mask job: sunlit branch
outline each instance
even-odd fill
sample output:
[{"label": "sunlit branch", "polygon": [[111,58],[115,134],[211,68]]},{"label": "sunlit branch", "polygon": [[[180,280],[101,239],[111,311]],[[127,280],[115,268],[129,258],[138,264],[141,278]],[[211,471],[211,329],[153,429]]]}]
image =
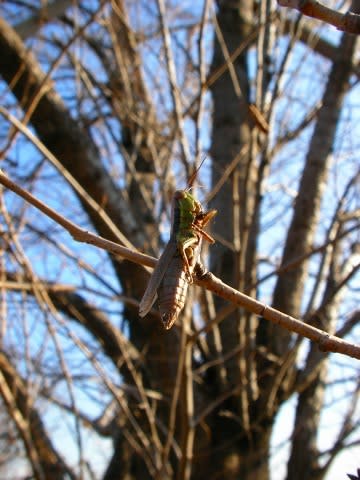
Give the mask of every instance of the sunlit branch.
[{"label": "sunlit branch", "polygon": [[354,34],[360,34],[360,15],[351,12],[341,13],[326,7],[316,0],[278,0],[278,4],[281,6],[292,8],[307,16],[323,21],[334,26],[339,30]]},{"label": "sunlit branch", "polygon": [[[319,329],[307,324],[302,321],[273,308],[246,295],[224,283],[212,273],[206,271],[202,266],[198,265],[194,283],[207,289],[236,305],[245,309],[290,331],[305,337],[318,344],[320,349],[325,352],[332,352],[341,353],[356,358],[360,360],[360,345],[353,344]],[[12,181],[0,170],[0,183],[14,192],[67,230],[76,241],[92,244],[109,252],[141,265],[153,268],[156,264],[157,259],[122,246],[82,229],[58,213]]]}]

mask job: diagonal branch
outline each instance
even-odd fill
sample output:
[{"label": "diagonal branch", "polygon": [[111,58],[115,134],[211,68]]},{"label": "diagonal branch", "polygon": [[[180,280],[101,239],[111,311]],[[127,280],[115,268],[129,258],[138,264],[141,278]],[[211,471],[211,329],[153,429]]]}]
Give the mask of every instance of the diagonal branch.
[{"label": "diagonal branch", "polygon": [[281,6],[292,8],[307,16],[317,19],[332,25],[338,29],[352,34],[360,35],[360,15],[350,12],[344,14],[323,5],[316,0],[278,0],[278,4]]},{"label": "diagonal branch", "polygon": [[[305,323],[302,321],[273,308],[242,293],[226,284],[198,264],[194,284],[204,287],[230,302],[271,322],[279,325],[290,332],[296,333],[318,344],[322,351],[342,353],[360,360],[360,345],[353,344]],[[153,258],[117,244],[82,229],[37,199],[31,194],[14,183],[0,171],[0,183],[13,191],[65,228],[75,240],[91,244],[127,259],[135,263],[146,266],[155,267],[157,260]]]},{"label": "diagonal branch", "polygon": [[[96,145],[89,135],[69,113],[53,86],[48,76],[44,74],[34,56],[29,51],[11,26],[0,17],[0,73],[18,100],[26,114],[26,120],[32,123],[41,141],[71,175],[95,201],[98,205],[102,205],[107,214],[118,227],[127,237],[135,238],[130,232],[138,234],[137,223],[120,191],[108,172],[104,169],[98,149]],[[83,204],[96,229],[103,236],[114,239],[114,234],[98,213],[80,196],[80,200]],[[144,239],[139,233],[135,243],[142,244]]]}]

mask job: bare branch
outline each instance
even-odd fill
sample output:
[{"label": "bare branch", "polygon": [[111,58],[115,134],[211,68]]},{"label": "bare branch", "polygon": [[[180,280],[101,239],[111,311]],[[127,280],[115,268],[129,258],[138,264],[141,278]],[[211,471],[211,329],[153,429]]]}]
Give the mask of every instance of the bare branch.
[{"label": "bare branch", "polygon": [[22,438],[29,457],[36,480],[41,480],[45,478],[62,479],[67,475],[71,479],[75,480],[75,476],[69,467],[66,465],[57,452],[51,442],[38,411],[33,404],[33,400],[27,386],[26,382],[15,369],[7,356],[2,352],[0,352],[0,394],[4,401],[10,416],[13,420]]},{"label": "bare branch", "polygon": [[325,6],[316,0],[278,0],[278,4],[281,6],[295,9],[305,15],[325,22],[334,26],[339,30],[358,35],[360,34],[360,15],[350,12],[343,14]]},{"label": "bare branch", "polygon": [[182,154],[182,159],[186,168],[188,168],[190,155],[189,147],[184,130],[184,118],[181,113],[182,109],[182,104],[180,91],[177,85],[175,63],[171,47],[170,32],[165,18],[166,16],[166,12],[165,5],[163,0],[157,0],[159,15],[160,26],[164,45],[164,51],[169,82],[171,86],[171,92],[177,127],[180,134]]},{"label": "bare branch", "polygon": [[136,263],[147,266],[154,267],[157,261],[148,256],[127,248],[80,228],[75,224],[61,215],[12,181],[0,170],[0,183],[2,184],[23,198],[50,218],[67,230],[76,241],[92,244],[109,252],[120,256]]},{"label": "bare branch", "polygon": [[[211,273],[206,271],[198,264],[196,277],[193,282],[204,287],[232,303],[245,309],[290,331],[305,337],[319,344],[319,348],[323,351],[342,353],[360,360],[360,346],[345,341],[299,320],[254,299],[225,284]],[[77,241],[88,243],[123,257],[137,264],[154,267],[157,259],[126,248],[82,229],[37,199],[31,194],[14,183],[0,171],[0,183],[13,191],[65,228],[72,236]]]},{"label": "bare branch", "polygon": [[119,241],[130,248],[134,247],[127,238],[117,227],[106,212],[88,193],[76,179],[72,175],[51,152],[44,144],[44,143],[33,134],[30,129],[0,105],[0,112],[7,120],[13,124],[16,129],[24,134],[55,167],[72,187],[81,199],[102,219],[109,229]]},{"label": "bare branch", "polygon": [[302,321],[273,308],[250,297],[240,292],[225,284],[209,272],[199,271],[200,277],[194,282],[212,291],[216,294],[228,300],[234,304],[260,316],[267,320],[279,325],[287,330],[298,334],[309,339],[314,342],[319,344],[319,350],[333,352],[342,353],[355,358],[360,359],[360,345],[353,344],[329,334]]}]

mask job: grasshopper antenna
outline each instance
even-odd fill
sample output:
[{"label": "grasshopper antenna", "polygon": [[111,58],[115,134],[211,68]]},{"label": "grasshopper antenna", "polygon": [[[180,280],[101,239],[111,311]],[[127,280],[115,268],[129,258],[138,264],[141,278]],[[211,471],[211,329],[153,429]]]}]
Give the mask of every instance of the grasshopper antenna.
[{"label": "grasshopper antenna", "polygon": [[204,155],[199,165],[194,171],[189,178],[187,185],[187,190],[190,190],[192,187],[197,177],[197,175],[204,162],[206,159],[206,155]]}]

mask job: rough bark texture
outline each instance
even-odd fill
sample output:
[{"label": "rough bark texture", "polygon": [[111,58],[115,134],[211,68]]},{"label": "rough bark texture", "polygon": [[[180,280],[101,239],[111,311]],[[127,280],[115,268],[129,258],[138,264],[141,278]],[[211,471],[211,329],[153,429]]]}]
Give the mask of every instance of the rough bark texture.
[{"label": "rough bark texture", "polygon": [[[212,141],[211,152],[214,160],[212,184],[216,185],[228,165],[238,155],[240,160],[233,173],[210,205],[220,212],[213,230],[220,240],[212,250],[212,270],[225,281],[250,294],[256,294],[252,287],[256,274],[256,235],[258,218],[254,217],[258,176],[256,158],[252,147],[252,124],[248,113],[249,97],[249,77],[246,51],[233,62],[235,76],[226,71],[212,86],[212,92],[214,105]],[[226,377],[217,379],[219,390],[232,388],[236,385],[243,385],[241,391],[227,400],[226,406],[238,420],[227,419],[217,420],[213,429],[220,454],[215,455],[217,469],[223,472],[224,478],[263,479],[268,478],[268,465],[264,459],[268,456],[269,440],[271,429],[271,419],[259,419],[256,409],[258,390],[256,375],[256,367],[253,362],[255,334],[257,320],[243,311],[235,311],[227,316],[219,327],[222,348],[227,354],[242,346],[241,350],[226,362]],[[255,26],[253,22],[253,11],[254,5],[252,1],[220,2],[217,17],[223,39],[215,38],[212,72],[216,72],[225,62],[227,53],[232,54],[248,37]],[[229,445],[226,455],[222,453],[221,445]],[[224,306],[223,302],[216,300],[218,307]],[[221,243],[222,238],[226,242],[223,247]],[[232,252],[226,244],[234,247]],[[236,80],[240,87],[240,92],[236,85]]]}]

